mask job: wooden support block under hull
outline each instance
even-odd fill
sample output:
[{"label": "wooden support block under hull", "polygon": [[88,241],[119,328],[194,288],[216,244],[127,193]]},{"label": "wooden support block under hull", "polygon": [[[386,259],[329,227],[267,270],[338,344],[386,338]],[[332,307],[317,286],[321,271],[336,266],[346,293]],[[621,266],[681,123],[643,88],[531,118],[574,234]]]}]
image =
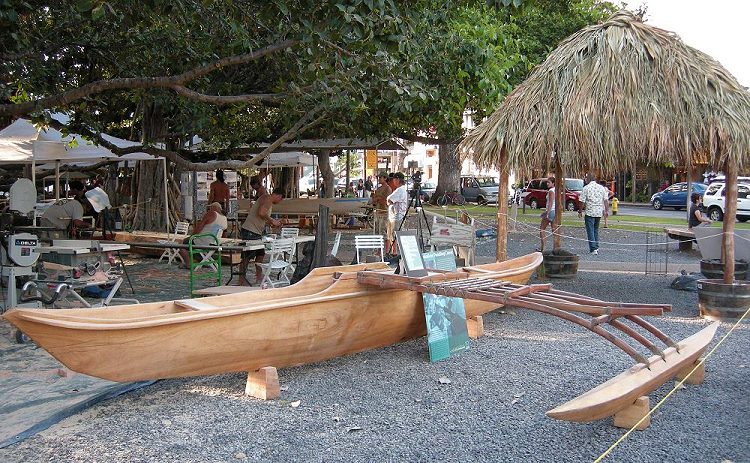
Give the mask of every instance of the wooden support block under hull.
[{"label": "wooden support block under hull", "polygon": [[632,428],[640,421],[641,421],[635,429],[640,430],[645,430],[651,423],[651,418],[648,414],[650,409],[648,396],[640,396],[634,403],[618,412],[614,416],[614,426],[621,428],[628,429]]},{"label": "wooden support block under hull", "polygon": [[[696,385],[703,384],[705,377],[705,363],[699,363],[704,359],[699,358],[695,363],[678,372],[675,378],[677,382],[685,379],[684,383],[689,384]],[[690,373],[695,368],[695,370],[691,375]]]},{"label": "wooden support block under hull", "polygon": [[263,400],[270,400],[279,398],[280,394],[280,388],[277,370],[275,367],[264,367],[256,371],[248,372],[245,394]]},{"label": "wooden support block under hull", "polygon": [[469,337],[473,339],[478,339],[484,335],[483,320],[482,316],[474,316],[466,319],[468,332]]}]

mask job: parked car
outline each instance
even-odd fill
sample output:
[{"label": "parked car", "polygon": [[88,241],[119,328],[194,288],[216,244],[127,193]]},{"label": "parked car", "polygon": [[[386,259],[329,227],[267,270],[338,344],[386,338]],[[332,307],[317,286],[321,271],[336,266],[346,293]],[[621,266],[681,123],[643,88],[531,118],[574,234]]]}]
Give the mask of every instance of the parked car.
[{"label": "parked car", "polygon": [[584,185],[584,180],[577,178],[564,178],[566,191],[567,190],[580,194],[582,192]]},{"label": "parked car", "polygon": [[[546,207],[546,198],[549,187],[547,178],[538,178],[530,181],[527,185],[522,194],[524,203],[533,209]],[[569,211],[579,210],[583,207],[579,199],[579,192],[572,191],[566,187],[565,194],[565,208]],[[567,187],[569,180],[580,180],[578,179],[565,179]],[[583,181],[581,179],[581,190]],[[577,186],[577,181],[574,185]]]},{"label": "parked car", "polygon": [[[664,207],[672,207],[676,210],[678,210],[686,208],[688,199],[687,194],[688,187],[687,182],[679,182],[681,183],[676,183],[657,193],[652,196],[650,201],[654,209],[660,210]],[[693,183],[692,186],[694,192],[703,195],[707,187],[704,183]]]},{"label": "parked car", "polygon": [[[714,178],[709,182],[710,184],[718,182],[725,182],[725,177],[724,175],[720,175]],[[738,176],[737,178],[737,182],[740,183],[750,183],[750,177],[744,176]]]},{"label": "parked car", "polygon": [[[703,204],[709,218],[714,221],[720,221],[724,218],[725,204],[725,183],[721,182],[710,183],[703,196]],[[741,223],[750,220],[750,183],[737,183],[738,193],[738,200],[736,217]]]},{"label": "parked car", "polygon": [[486,177],[470,175],[462,175],[460,180],[461,190],[460,192],[466,201],[475,202],[479,204],[497,203],[499,183],[495,177]]}]

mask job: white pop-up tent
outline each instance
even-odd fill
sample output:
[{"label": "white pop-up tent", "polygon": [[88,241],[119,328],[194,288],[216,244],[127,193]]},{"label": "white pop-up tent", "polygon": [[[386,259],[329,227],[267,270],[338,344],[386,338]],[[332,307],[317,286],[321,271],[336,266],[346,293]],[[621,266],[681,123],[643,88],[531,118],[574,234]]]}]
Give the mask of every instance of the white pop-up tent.
[{"label": "white pop-up tent", "polygon": [[[91,165],[102,162],[118,162],[128,160],[139,160],[162,161],[163,167],[165,227],[169,233],[169,207],[167,189],[167,179],[166,158],[153,156],[143,152],[131,153],[120,157],[105,147],[89,144],[81,135],[71,134],[65,136],[59,131],[51,128],[38,130],[29,120],[19,119],[0,131],[0,164],[32,164],[31,179],[35,185],[37,164],[49,169],[54,165],[56,199],[59,199],[59,169],[61,165],[76,165],[80,166]],[[140,145],[138,143],[103,134],[103,138],[118,147],[123,148]],[[73,139],[78,143],[74,146]]]}]

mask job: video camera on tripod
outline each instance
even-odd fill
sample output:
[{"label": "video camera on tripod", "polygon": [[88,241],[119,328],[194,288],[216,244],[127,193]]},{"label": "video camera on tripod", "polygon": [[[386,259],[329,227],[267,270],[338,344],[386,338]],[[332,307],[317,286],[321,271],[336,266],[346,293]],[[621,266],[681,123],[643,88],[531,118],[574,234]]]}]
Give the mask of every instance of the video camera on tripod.
[{"label": "video camera on tripod", "polygon": [[416,171],[411,175],[411,179],[413,183],[413,190],[417,190],[418,191],[421,185],[422,179],[422,172],[420,171]]}]

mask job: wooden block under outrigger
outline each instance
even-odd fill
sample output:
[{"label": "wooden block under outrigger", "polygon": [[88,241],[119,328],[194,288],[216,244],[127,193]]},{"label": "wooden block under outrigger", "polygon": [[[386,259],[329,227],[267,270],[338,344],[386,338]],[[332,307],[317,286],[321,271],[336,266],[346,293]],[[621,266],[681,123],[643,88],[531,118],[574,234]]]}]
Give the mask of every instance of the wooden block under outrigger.
[{"label": "wooden block under outrigger", "polygon": [[685,368],[679,371],[675,377],[676,381],[682,381],[684,378],[684,383],[695,385],[702,384],[705,378],[705,363],[700,363],[704,360],[700,357],[696,362]]},{"label": "wooden block under outrigger", "polygon": [[618,412],[614,416],[614,426],[621,428],[629,429],[635,426],[635,429],[640,430],[644,430],[649,426],[651,422],[649,414],[650,409],[648,396],[640,396],[634,403]]},{"label": "wooden block under outrigger", "polygon": [[467,326],[468,332],[469,337],[473,339],[478,339],[484,335],[483,320],[482,316],[474,316],[466,319]]},{"label": "wooden block under outrigger", "polygon": [[246,387],[245,391],[246,395],[254,397],[263,400],[270,400],[279,398],[280,394],[280,388],[277,370],[275,367],[264,367],[256,371],[248,372]]}]

